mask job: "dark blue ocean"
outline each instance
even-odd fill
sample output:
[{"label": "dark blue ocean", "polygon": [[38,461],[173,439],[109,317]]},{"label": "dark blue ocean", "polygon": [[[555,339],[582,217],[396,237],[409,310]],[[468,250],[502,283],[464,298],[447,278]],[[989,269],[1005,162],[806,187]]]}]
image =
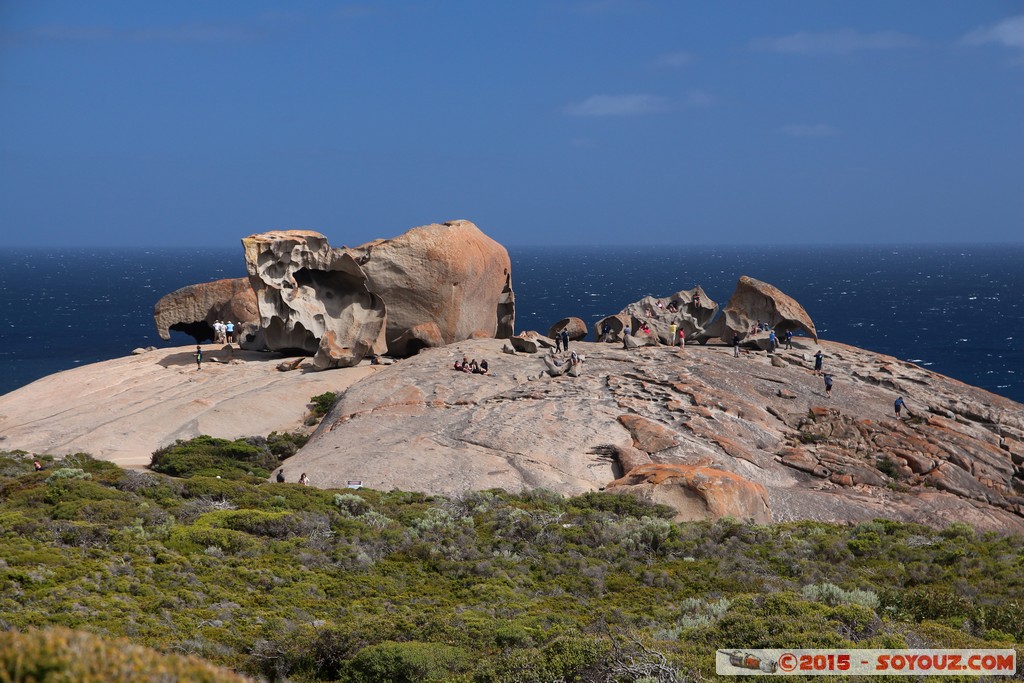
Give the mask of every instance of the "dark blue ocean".
[{"label": "dark blue ocean", "polygon": [[[813,318],[821,337],[896,356],[1024,403],[1024,245],[1004,246],[933,246],[685,248],[510,248],[516,297],[516,329],[544,331],[561,317],[577,316],[591,323],[648,294],[663,296],[700,284],[711,297],[724,305],[742,274],[771,283],[799,301]],[[214,249],[66,249],[0,250],[0,395],[46,375],[83,364],[125,355],[136,346],[187,345],[192,339],[176,332],[169,343],[157,338],[152,316],[153,305],[163,295],[188,284],[246,275],[241,247]]]}]

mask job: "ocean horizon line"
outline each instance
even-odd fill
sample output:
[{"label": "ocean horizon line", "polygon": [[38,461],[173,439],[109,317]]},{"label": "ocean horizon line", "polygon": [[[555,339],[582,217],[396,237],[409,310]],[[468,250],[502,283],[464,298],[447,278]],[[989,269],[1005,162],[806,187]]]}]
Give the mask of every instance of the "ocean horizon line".
[{"label": "ocean horizon line", "polygon": [[[1024,240],[1011,241],[951,242],[798,242],[690,243],[574,243],[520,244],[499,242],[507,249],[547,249],[571,246],[583,250],[623,248],[642,250],[647,249],[679,249],[684,248],[707,249],[757,249],[764,248],[786,250],[794,250],[808,248],[818,249],[897,248],[905,249],[1006,248],[1024,248]],[[24,250],[45,251],[102,249],[106,251],[139,250],[181,251],[186,252],[204,249],[233,249],[240,245],[226,243],[181,245],[162,244],[150,245],[100,244],[23,245],[8,243],[0,247],[0,252]],[[366,242],[361,242],[350,248],[357,247]],[[348,245],[339,244],[334,246],[339,247]],[[379,238],[370,238],[367,242]]]}]

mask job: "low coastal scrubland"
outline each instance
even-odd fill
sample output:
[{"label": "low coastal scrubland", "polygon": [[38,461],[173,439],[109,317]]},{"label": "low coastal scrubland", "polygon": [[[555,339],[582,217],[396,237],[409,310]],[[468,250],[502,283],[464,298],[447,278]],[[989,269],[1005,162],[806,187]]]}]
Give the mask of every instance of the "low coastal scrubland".
[{"label": "low coastal scrubland", "polygon": [[[267,475],[292,444],[287,436],[231,441],[202,437],[156,454],[154,468],[173,466],[175,476],[124,469],[81,453],[33,467],[34,455],[0,453],[0,627],[10,632],[0,648],[0,680],[17,680],[18,672],[55,671],[71,666],[53,642],[81,642],[83,631],[176,655],[191,655],[257,679],[276,681],[663,681],[713,678],[715,649],[775,647],[1015,647],[1024,637],[1024,537],[977,532],[959,523],[942,530],[881,520],[851,526],[806,522],[761,526],[731,521],[671,523],[672,510],[623,495],[592,493],[568,499],[543,489],[513,494],[495,489],[446,498],[405,491],[333,490],[267,482]],[[139,676],[171,667],[154,653],[138,658]],[[130,658],[111,656],[111,667]]]}]

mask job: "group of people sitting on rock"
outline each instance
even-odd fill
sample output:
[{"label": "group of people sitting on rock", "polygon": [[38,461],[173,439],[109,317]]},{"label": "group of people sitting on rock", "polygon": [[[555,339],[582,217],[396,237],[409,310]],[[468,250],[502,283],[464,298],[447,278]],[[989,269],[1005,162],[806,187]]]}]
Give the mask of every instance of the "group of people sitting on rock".
[{"label": "group of people sitting on rock", "polygon": [[489,371],[488,362],[484,359],[478,363],[476,359],[470,361],[464,356],[461,361],[457,360],[454,365],[455,370],[467,373],[487,375]]},{"label": "group of people sitting on rock", "polygon": [[[231,343],[235,342],[235,336],[236,324],[230,321],[224,322],[217,319],[213,325],[214,335],[214,343]],[[240,321],[237,325],[238,330],[241,331],[242,324]]]}]

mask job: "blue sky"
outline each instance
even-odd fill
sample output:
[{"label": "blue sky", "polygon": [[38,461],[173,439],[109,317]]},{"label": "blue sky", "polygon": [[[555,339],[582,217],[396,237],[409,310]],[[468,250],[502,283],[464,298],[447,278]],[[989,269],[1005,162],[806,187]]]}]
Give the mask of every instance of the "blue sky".
[{"label": "blue sky", "polygon": [[340,246],[395,235],[415,225],[465,217],[505,245],[570,244],[924,243],[1024,241],[1024,2],[974,0],[681,2],[656,0],[444,1],[363,3],[229,1],[140,2],[1,0],[0,21],[0,225],[7,245],[227,246],[256,231],[291,228],[318,229]]}]

